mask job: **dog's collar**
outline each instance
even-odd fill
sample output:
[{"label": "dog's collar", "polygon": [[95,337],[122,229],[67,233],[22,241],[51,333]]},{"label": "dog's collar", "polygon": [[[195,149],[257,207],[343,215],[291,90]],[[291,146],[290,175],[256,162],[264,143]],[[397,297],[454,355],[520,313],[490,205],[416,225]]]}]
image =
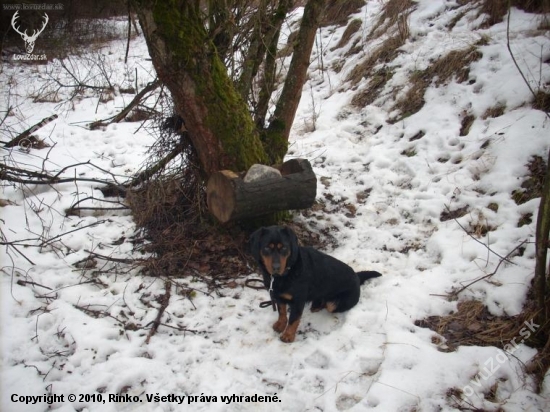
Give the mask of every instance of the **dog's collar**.
[{"label": "dog's collar", "polygon": [[271,304],[273,308],[273,312],[277,310],[277,305],[275,297],[273,288],[275,277],[282,277],[286,272],[290,271],[291,267],[287,267],[283,273],[282,275],[274,275],[270,274],[271,278],[269,289],[270,298],[271,300],[266,302],[262,302],[259,307],[265,307],[270,305],[268,304]]},{"label": "dog's collar", "polygon": [[273,311],[276,311],[277,309],[276,302],[273,290],[273,285],[275,277],[272,274],[271,279],[269,291],[271,302],[272,308],[273,306]]}]

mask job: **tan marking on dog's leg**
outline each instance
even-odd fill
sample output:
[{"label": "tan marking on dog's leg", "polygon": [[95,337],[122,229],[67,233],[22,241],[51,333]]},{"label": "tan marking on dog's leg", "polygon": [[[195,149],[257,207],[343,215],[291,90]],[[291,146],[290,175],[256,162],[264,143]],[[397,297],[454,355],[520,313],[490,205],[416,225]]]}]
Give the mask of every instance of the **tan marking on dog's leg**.
[{"label": "tan marking on dog's leg", "polygon": [[278,295],[282,298],[290,301],[293,298],[291,294],[289,293],[281,293],[283,294]]},{"label": "tan marking on dog's leg", "polygon": [[331,313],[332,313],[336,310],[338,305],[337,304],[336,302],[328,302],[326,305],[326,309]]},{"label": "tan marking on dog's leg", "polygon": [[279,333],[282,333],[285,329],[287,325],[287,305],[283,303],[279,303],[278,306],[278,311],[279,315],[278,319],[272,326],[275,331]]},{"label": "tan marking on dog's leg", "polygon": [[300,318],[299,318],[292,323],[288,325],[280,337],[281,341],[288,343],[294,342],[296,333],[297,330],[300,322]]}]

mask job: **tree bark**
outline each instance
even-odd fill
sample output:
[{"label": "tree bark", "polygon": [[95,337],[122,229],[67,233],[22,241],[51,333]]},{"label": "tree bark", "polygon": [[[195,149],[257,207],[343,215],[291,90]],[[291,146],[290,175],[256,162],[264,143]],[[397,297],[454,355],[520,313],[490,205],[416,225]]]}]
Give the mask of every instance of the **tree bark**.
[{"label": "tree bark", "polygon": [[533,283],[536,305],[540,312],[537,317],[537,323],[544,326],[543,333],[548,333],[548,320],[550,320],[550,278],[547,272],[547,251],[549,246],[550,218],[550,150],[549,150],[547,162],[547,167],[539,209],[538,213],[536,231],[536,253],[535,274]]},{"label": "tree bark", "polygon": [[[273,33],[268,42],[264,42],[263,44],[267,44],[267,48],[265,51],[264,68],[262,77],[260,83],[260,89],[255,110],[255,123],[259,130],[262,130],[265,126],[266,118],[269,106],[270,99],[275,87],[277,48],[280,36],[280,32],[283,20],[281,19]],[[280,5],[282,13],[286,14],[291,6],[292,2],[290,1],[283,0]]]},{"label": "tree bark", "polygon": [[177,114],[183,118],[191,140],[198,154],[203,172],[206,178],[216,171],[224,169],[244,170],[254,163],[265,163],[267,159],[246,104],[236,91],[218,54],[216,48],[207,33],[200,15],[199,1],[171,0],[162,1],[148,0],[136,0],[136,8],[154,66],[158,76],[172,94]]},{"label": "tree bark", "polygon": [[[197,0],[133,0],[155,69],[160,80],[171,93],[177,114],[183,119],[191,141],[198,155],[203,174],[206,179],[218,170],[246,171],[253,163],[268,164],[280,163],[287,152],[289,135],[305,82],[316,31],[319,26],[325,6],[325,0],[309,0],[306,5],[288,74],[272,120],[266,130],[260,125],[255,124],[246,102],[239,91],[244,90],[244,85],[236,86],[229,77],[217,47],[225,50],[224,27],[230,27],[232,22],[220,22],[230,9],[219,10],[219,7],[230,7],[230,3],[209,1],[214,16],[204,16],[204,2]],[[267,41],[276,37],[278,30],[276,26],[269,29],[262,45],[251,51],[259,58],[265,58],[266,52],[261,50],[269,44],[273,48],[275,43]],[[280,0],[272,20],[278,25],[290,7],[292,0]],[[269,61],[267,77],[273,75],[273,62]],[[208,33],[208,22],[221,30]],[[257,72],[256,61],[251,67],[251,75]],[[270,59],[275,55],[275,50],[271,49]],[[267,87],[264,91],[268,95],[271,89]],[[247,74],[245,78],[252,81],[252,77]]]},{"label": "tree bark", "polygon": [[262,0],[259,5],[258,16],[255,22],[254,30],[251,36],[251,43],[246,57],[244,61],[241,74],[237,83],[239,91],[246,101],[252,90],[253,81],[259,71],[261,64],[269,59],[270,55],[275,56],[277,49],[277,44],[281,27],[288,12],[294,0],[279,0],[276,9],[269,14],[268,9],[269,0]]},{"label": "tree bark", "polygon": [[210,177],[207,187],[207,201],[210,212],[222,223],[247,219],[271,214],[279,211],[303,209],[311,207],[315,200],[317,180],[309,162],[304,159],[292,159],[279,167],[282,177],[274,177],[246,183],[237,173],[225,170],[215,173]]}]

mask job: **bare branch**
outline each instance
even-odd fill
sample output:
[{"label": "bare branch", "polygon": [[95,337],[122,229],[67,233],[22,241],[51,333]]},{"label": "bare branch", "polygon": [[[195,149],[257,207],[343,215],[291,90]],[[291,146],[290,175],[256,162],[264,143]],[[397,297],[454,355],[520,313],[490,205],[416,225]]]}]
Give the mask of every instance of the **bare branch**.
[{"label": "bare branch", "polygon": [[151,328],[145,341],[146,344],[149,344],[151,338],[156,332],[161,322],[162,316],[168,305],[170,300],[171,290],[171,284],[169,281],[165,281],[165,293],[161,299],[161,305],[158,311],[156,319],[154,320]]},{"label": "bare branch", "polygon": [[37,130],[43,127],[54,120],[58,118],[59,115],[55,114],[42,120],[30,128],[26,130],[10,141],[5,144],[4,147],[9,148],[14,147],[20,144],[23,140],[27,138],[33,133]]}]

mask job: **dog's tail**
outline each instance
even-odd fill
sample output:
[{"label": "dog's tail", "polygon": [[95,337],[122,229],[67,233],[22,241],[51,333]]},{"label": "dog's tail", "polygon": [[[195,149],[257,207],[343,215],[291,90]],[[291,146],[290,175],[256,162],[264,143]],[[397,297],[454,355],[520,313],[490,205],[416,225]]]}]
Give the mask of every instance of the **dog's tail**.
[{"label": "dog's tail", "polygon": [[375,278],[382,276],[381,273],[374,271],[360,271],[362,272],[357,272],[360,282],[361,285],[366,281],[370,279]]}]

